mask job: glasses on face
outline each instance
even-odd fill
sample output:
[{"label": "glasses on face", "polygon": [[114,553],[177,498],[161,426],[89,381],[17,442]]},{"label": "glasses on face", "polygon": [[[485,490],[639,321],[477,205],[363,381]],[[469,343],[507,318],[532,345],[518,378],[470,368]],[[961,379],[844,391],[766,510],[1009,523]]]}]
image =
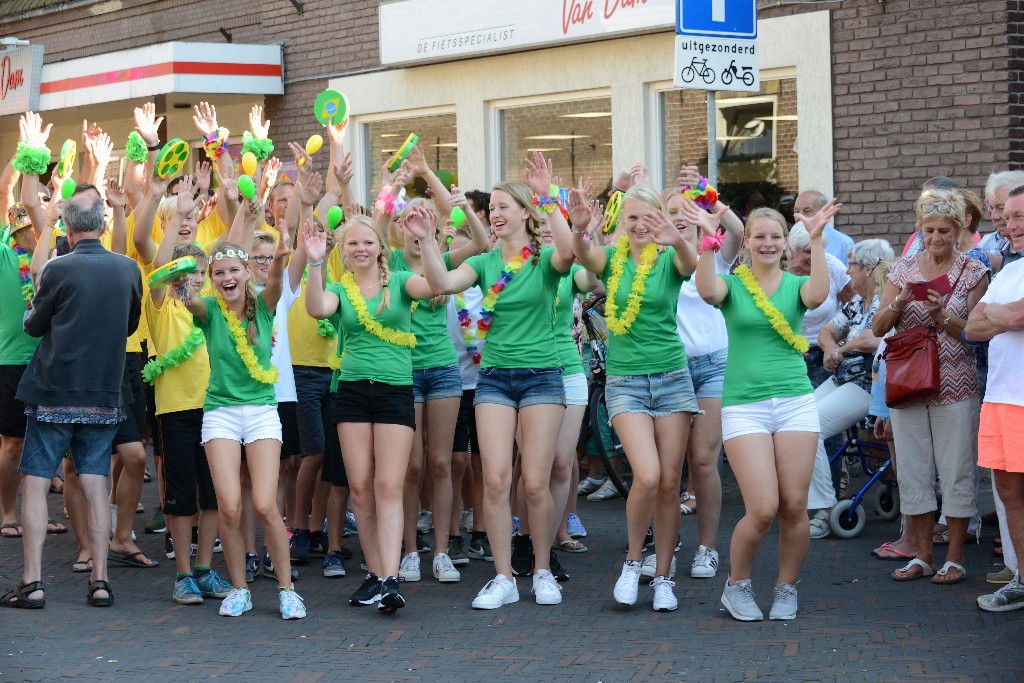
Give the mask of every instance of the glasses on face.
[{"label": "glasses on face", "polygon": [[252,260],[260,264],[269,264],[273,260],[273,256],[269,255],[255,255],[257,256],[252,256]]},{"label": "glasses on face", "polygon": [[923,213],[934,213],[954,215],[956,213],[954,205],[948,202],[928,202],[920,205],[920,208]]},{"label": "glasses on face", "polygon": [[214,260],[219,261],[228,258],[237,258],[247,263],[249,260],[249,255],[245,252],[241,250],[237,250],[232,248],[225,251],[215,253],[212,257]]}]

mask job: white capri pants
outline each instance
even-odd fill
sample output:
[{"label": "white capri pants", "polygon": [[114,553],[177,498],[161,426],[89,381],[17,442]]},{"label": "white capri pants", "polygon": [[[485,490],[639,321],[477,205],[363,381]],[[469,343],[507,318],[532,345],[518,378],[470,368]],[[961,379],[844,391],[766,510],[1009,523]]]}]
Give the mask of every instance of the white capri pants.
[{"label": "white capri pants", "polygon": [[813,470],[808,495],[808,510],[814,510],[832,508],[837,501],[829,463],[829,455],[825,449],[825,439],[843,433],[869,414],[870,394],[853,382],[837,386],[833,377],[822,383],[814,392],[820,423],[820,430]]}]

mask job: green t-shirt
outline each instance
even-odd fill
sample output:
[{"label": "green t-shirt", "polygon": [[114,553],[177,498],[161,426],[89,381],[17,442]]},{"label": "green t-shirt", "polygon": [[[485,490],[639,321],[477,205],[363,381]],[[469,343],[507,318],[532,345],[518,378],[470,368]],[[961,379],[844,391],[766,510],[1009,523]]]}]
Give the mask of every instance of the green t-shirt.
[{"label": "green t-shirt", "polygon": [[[562,276],[552,265],[553,248],[543,248],[537,265],[529,258],[499,294],[483,350],[480,367],[519,368],[547,368],[560,367],[553,328],[554,306],[558,284]],[[497,248],[488,253],[476,255],[466,260],[477,275],[479,285],[485,296],[493,284],[498,281],[505,265],[502,259],[501,248]]]},{"label": "green t-shirt", "polygon": [[572,334],[573,312],[576,295],[581,293],[575,282],[574,276],[583,269],[581,265],[573,265],[568,273],[564,274],[559,283],[557,294],[554,321],[554,331],[556,338],[556,345],[564,376],[584,373],[581,357],[575,340]]},{"label": "green t-shirt", "polygon": [[[681,284],[687,279],[680,275],[674,263],[675,249],[669,248],[660,253],[645,282],[644,294],[636,318],[625,335],[609,334],[607,361],[607,375],[612,376],[627,376],[646,375],[676,371],[686,366],[685,348],[678,335],[675,318]],[[615,300],[619,317],[625,312],[637,268],[632,258],[627,256]],[[616,248],[612,246],[605,246],[606,261],[602,279],[606,284],[611,276],[611,264]]]},{"label": "green t-shirt", "polygon": [[[806,365],[802,353],[791,346],[776,332],[763,312],[757,308],[751,295],[736,275],[719,275],[728,286],[728,294],[720,306],[727,327],[729,343],[723,391],[723,407],[755,402],[773,398],[798,396],[811,393],[813,389],[808,378]],[[809,277],[784,273],[778,288],[768,300],[781,312],[792,328],[799,334],[806,309],[800,296],[800,288]]]},{"label": "green t-shirt", "polygon": [[[338,296],[340,317],[339,354],[344,350],[339,379],[345,381],[371,380],[397,386],[408,386],[412,384],[412,349],[382,340],[367,331],[359,321],[355,310],[340,283],[333,283],[326,290]],[[373,297],[365,301],[368,313],[385,328],[407,333],[411,331],[411,319],[410,310],[412,302],[404,287],[413,274],[407,271],[396,271],[391,273],[388,285],[391,301],[390,307],[376,314],[383,288]]]},{"label": "green t-shirt", "polygon": [[[411,330],[416,337],[417,343],[412,350],[412,370],[422,370],[458,364],[458,357],[447,328],[447,308],[444,304],[434,307],[431,299],[419,301],[412,315]],[[390,264],[391,270],[397,272],[412,272],[401,249],[397,249],[392,252]],[[450,254],[446,252],[442,256],[447,269],[451,270]]]},{"label": "green t-shirt", "polygon": [[0,365],[27,365],[31,358],[40,340],[27,334],[23,327],[24,316],[27,309],[26,302],[22,295],[22,282],[19,272],[18,253],[10,246],[4,242],[0,247]]},{"label": "green t-shirt", "polygon": [[[207,312],[204,322],[194,319],[194,324],[202,330],[206,339],[211,371],[203,410],[207,411],[226,406],[253,405],[276,405],[274,385],[260,382],[254,379],[238,354],[235,341],[220,310],[215,296],[204,296]],[[255,319],[258,340],[252,346],[260,366],[265,369],[271,367],[274,315],[266,306],[261,295],[257,295]],[[247,321],[240,321],[244,331],[247,326]]]}]

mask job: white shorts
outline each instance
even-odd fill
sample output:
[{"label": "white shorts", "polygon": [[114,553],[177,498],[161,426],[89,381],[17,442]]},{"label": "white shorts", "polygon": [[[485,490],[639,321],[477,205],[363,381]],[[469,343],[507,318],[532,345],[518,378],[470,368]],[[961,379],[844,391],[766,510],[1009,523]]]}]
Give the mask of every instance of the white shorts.
[{"label": "white shorts", "polygon": [[201,434],[201,441],[203,445],[214,439],[226,439],[239,442],[245,445],[263,439],[272,439],[282,443],[282,427],[276,405],[243,405],[220,407],[204,413]]},{"label": "white shorts", "polygon": [[571,405],[588,406],[588,385],[586,373],[576,373],[569,375],[563,375],[564,396],[566,405]]},{"label": "white shorts", "polygon": [[751,403],[722,407],[722,419],[723,441],[750,434],[774,434],[778,432],[808,432],[819,433],[820,423],[815,399],[813,393],[799,396],[775,398]]}]

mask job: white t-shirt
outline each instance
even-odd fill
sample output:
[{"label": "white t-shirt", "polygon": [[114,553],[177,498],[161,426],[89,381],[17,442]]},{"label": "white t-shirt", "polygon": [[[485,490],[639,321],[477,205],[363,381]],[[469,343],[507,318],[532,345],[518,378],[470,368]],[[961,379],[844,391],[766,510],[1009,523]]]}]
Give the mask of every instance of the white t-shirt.
[{"label": "white t-shirt", "polygon": [[[697,292],[695,276],[683,282],[680,290],[676,314],[677,332],[685,347],[686,355],[691,358],[708,354],[726,348],[728,344],[727,328],[723,316],[719,309],[706,303]],[[715,271],[717,275],[729,274],[730,264],[726,263],[720,253],[715,253]]]},{"label": "white t-shirt", "polygon": [[[1004,332],[993,337],[988,346],[988,375],[985,402],[1024,406],[1024,385],[1020,382],[1024,374],[1024,330]],[[986,304],[1008,304],[1024,299],[1024,260],[1018,260],[1004,267],[992,281],[980,302]]]},{"label": "white t-shirt", "polygon": [[275,384],[275,394],[277,402],[297,402],[297,397],[291,360],[288,332],[288,312],[298,297],[301,290],[301,282],[299,288],[293,291],[290,286],[288,273],[286,269],[281,296],[275,310],[273,330],[273,343],[271,359],[272,364],[278,369],[278,380]]},{"label": "white t-shirt", "polygon": [[[463,390],[475,389],[477,384],[479,367],[467,351],[466,341],[457,316],[456,296],[452,295],[449,299],[447,310],[447,322],[449,334],[455,347],[458,357]],[[470,328],[475,332],[477,324],[480,318],[483,296],[481,289],[476,285],[464,291],[463,295],[470,318]],[[483,345],[478,339],[478,353],[482,353]]]},{"label": "white t-shirt", "polygon": [[838,298],[839,292],[843,290],[851,279],[846,272],[847,267],[835,257],[830,254],[825,253],[826,263],[828,268],[830,285],[828,297],[818,308],[807,311],[804,317],[802,332],[807,339],[811,347],[817,346],[819,332],[841,310],[841,303]]}]

